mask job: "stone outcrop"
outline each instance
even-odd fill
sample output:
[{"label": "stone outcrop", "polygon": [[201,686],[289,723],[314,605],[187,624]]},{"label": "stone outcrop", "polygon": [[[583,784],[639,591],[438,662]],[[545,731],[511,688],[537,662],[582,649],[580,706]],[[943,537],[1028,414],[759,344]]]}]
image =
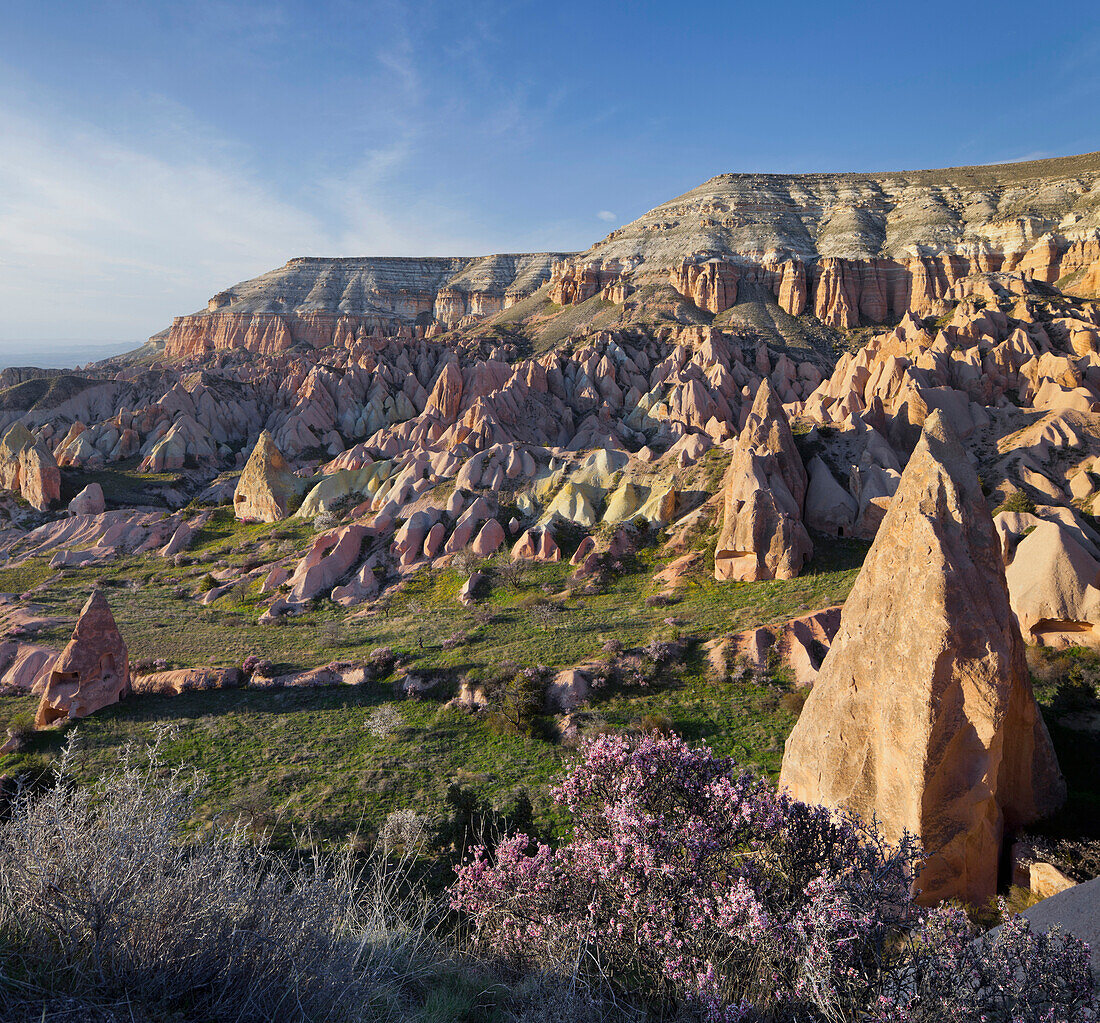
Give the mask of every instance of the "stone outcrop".
[{"label": "stone outcrop", "polygon": [[261,433],[244,469],[234,493],[233,506],[236,517],[243,521],[275,522],[285,518],[298,488],[298,482],[270,433],[266,430]]},{"label": "stone outcrop", "polygon": [[169,670],[134,676],[132,680],[132,690],[135,694],[178,695],[188,692],[213,690],[239,687],[242,682],[242,673],[239,668],[217,667],[193,668]]},{"label": "stone outcrop", "polygon": [[629,264],[636,284],[666,282],[704,311],[720,314],[740,300],[769,294],[780,308],[794,317],[808,309],[830,326],[841,328],[888,321],[911,311],[920,316],[944,314],[979,277],[1004,273],[1048,284],[1060,280],[1077,294],[1094,296],[1100,283],[1100,226],[1093,199],[1100,176],[1100,155],[1093,154],[1030,163],[875,174],[722,174],[644,214],[569,262],[577,268]]},{"label": "stone outcrop", "polygon": [[103,592],[97,589],[93,591],[81,612],[70,641],[53,664],[36,715],[36,727],[43,727],[61,719],[79,719],[117,702],[130,692],[130,681],[128,651]]},{"label": "stone outcrop", "polygon": [[1100,639],[1100,563],[1076,541],[1067,528],[1055,521],[1039,521],[1019,543],[1006,572],[1011,604],[1025,638],[1032,642],[1067,645],[1077,644],[1098,645]]},{"label": "stone outcrop", "polygon": [[34,437],[21,422],[16,422],[0,440],[0,487],[17,492],[38,511],[44,511],[60,500],[60,473],[57,463],[49,449]]},{"label": "stone outcrop", "polygon": [[713,313],[719,313],[736,304],[739,272],[735,265],[715,259],[698,262],[685,259],[670,270],[670,281],[675,289],[701,308]]},{"label": "stone outcrop", "polygon": [[97,515],[105,511],[105,500],[101,485],[97,483],[92,483],[87,486],[69,502],[68,509],[69,514],[74,516],[85,515]]},{"label": "stone outcrop", "polygon": [[760,627],[742,632],[731,638],[714,641],[710,649],[721,653],[713,659],[722,661],[718,675],[724,675],[730,652],[750,664],[758,671],[768,670],[770,655],[778,656],[791,671],[798,686],[808,686],[814,683],[840,624],[841,609],[838,605],[793,618],[780,625]]},{"label": "stone outcrop", "polygon": [[552,264],[569,253],[537,253],[480,257],[414,258],[363,257],[355,258],[297,258],[278,269],[224,290],[209,300],[207,309],[175,319],[167,333],[164,350],[169,358],[190,358],[222,350],[243,349],[259,354],[278,354],[300,343],[316,348],[343,346],[362,338],[399,334],[424,336],[427,324],[435,323],[444,329],[503,310],[531,294],[549,279]]},{"label": "stone outcrop", "polygon": [[896,841],[905,830],[920,837],[927,855],[916,883],[924,903],[955,897],[980,905],[995,893],[1003,827],[1031,822],[1053,812],[1065,798],[1065,785],[1031,689],[1021,634],[1010,608],[998,538],[974,469],[943,415],[931,415],[843,611],[840,627],[786,748],[780,782],[797,798],[877,817],[886,837]]},{"label": "stone outcrop", "polygon": [[801,517],[808,483],[806,474],[784,411],[766,379],[760,386],[745,426],[735,445],[732,459],[723,483],[724,517],[715,553],[715,579],[746,581],[795,578],[812,554],[812,544]]}]

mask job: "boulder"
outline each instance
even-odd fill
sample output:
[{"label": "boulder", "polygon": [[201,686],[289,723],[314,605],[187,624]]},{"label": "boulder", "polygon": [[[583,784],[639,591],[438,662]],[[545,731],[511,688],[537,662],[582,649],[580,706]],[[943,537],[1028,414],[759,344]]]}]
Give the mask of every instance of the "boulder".
[{"label": "boulder", "polygon": [[292,499],[297,493],[297,480],[269,432],[265,429],[260,435],[241,476],[234,494],[234,512],[237,518],[243,521],[275,522],[283,519],[287,516]]},{"label": "boulder", "polygon": [[82,610],[69,643],[59,655],[50,672],[36,715],[36,727],[43,727],[63,718],[79,719],[116,702],[130,691],[128,651],[102,590],[93,591]]},{"label": "boulder", "polygon": [[72,499],[67,507],[70,515],[101,514],[105,509],[104,494],[99,483],[91,483]]},{"label": "boulder", "polygon": [[1006,573],[1011,605],[1026,639],[1032,642],[1045,642],[1044,637],[1051,634],[1065,636],[1069,642],[1097,642],[1100,622],[1100,563],[1081,547],[1062,523],[1040,520],[1019,543]]},{"label": "boulder", "polygon": [[503,528],[495,518],[490,518],[483,526],[470,546],[470,550],[475,554],[482,557],[489,556],[499,549],[505,540],[505,534]]},{"label": "boulder", "polygon": [[487,578],[485,574],[480,572],[474,572],[462,586],[458,595],[459,602],[467,606],[475,602],[477,593]]},{"label": "boulder", "polygon": [[952,897],[982,905],[995,894],[1003,827],[1030,823],[1056,810],[1065,799],[1065,784],[1032,692],[1021,633],[1010,606],[998,538],[976,474],[945,416],[933,411],[842,613],[840,627],[785,749],[780,784],[798,799],[877,817],[885,838],[896,842],[906,831],[921,839],[926,855],[916,882],[922,904]]},{"label": "boulder", "polygon": [[[1100,948],[1100,878],[1095,878],[1051,895],[1020,914],[1028,920],[1033,930],[1045,933],[1057,927],[1089,944],[1093,950]],[[1100,983],[1100,960],[1094,955],[1092,965],[1094,979]]]}]

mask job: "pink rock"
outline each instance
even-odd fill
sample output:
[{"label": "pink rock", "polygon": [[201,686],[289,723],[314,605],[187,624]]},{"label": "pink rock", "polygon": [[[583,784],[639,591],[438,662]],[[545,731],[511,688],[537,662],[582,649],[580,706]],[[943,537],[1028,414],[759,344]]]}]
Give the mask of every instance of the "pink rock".
[{"label": "pink rock", "polygon": [[437,522],[431,527],[424,541],[423,549],[423,553],[426,558],[431,559],[435,558],[442,548],[446,535],[446,528],[443,522]]},{"label": "pink rock", "polygon": [[495,518],[491,518],[484,525],[471,545],[471,551],[480,556],[487,556],[495,552],[504,543],[505,534],[503,529]]},{"label": "pink rock", "polygon": [[532,560],[538,557],[539,545],[538,530],[526,530],[511,549],[511,560]]},{"label": "pink rock", "polygon": [[574,566],[581,566],[595,549],[595,541],[593,537],[587,536],[582,540],[573,556],[570,560],[570,564]]},{"label": "pink rock", "polygon": [[340,578],[347,574],[358,559],[363,541],[370,531],[363,525],[354,523],[317,537],[307,554],[298,565],[289,580],[291,588],[288,600],[292,603],[303,603],[323,592],[330,592]]},{"label": "pink rock", "polygon": [[330,596],[334,603],[344,607],[353,606],[377,596],[379,589],[378,582],[373,570],[374,559],[370,558],[360,569],[353,578],[351,582],[345,586],[334,587]]},{"label": "pink rock", "polygon": [[99,483],[91,483],[72,499],[68,506],[69,515],[97,514],[102,513],[105,509],[104,495]]},{"label": "pink rock", "polygon": [[538,556],[540,560],[548,562],[560,562],[561,558],[561,552],[553,538],[547,530],[544,530],[541,537]]},{"label": "pink rock", "polygon": [[0,686],[11,687],[24,692],[40,694],[48,681],[51,670],[58,657],[58,652],[43,646],[10,641],[0,644],[0,663],[4,664],[0,677]]},{"label": "pink rock", "polygon": [[36,726],[42,727],[63,718],[75,719],[84,717],[105,706],[115,703],[130,691],[128,651],[115,622],[108,603],[100,590],[95,589],[82,610],[71,639],[52,667],[36,716]]},{"label": "pink rock", "polygon": [[261,593],[268,593],[277,590],[290,577],[290,572],[285,564],[280,563],[275,565],[270,571],[261,586]]}]

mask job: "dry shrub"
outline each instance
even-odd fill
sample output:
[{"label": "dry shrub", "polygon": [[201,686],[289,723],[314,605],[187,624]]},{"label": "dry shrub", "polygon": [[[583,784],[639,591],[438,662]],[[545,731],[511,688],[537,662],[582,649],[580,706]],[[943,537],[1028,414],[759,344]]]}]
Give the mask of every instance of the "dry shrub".
[{"label": "dry shrub", "polygon": [[376,708],[366,720],[364,726],[371,735],[376,738],[386,738],[394,733],[403,726],[403,721],[399,713],[392,704],[387,703]]},{"label": "dry shrub", "polygon": [[662,735],[671,735],[675,730],[674,721],[669,715],[651,711],[632,722],[632,729],[639,732],[657,732]]},{"label": "dry shrub", "polygon": [[799,715],[808,697],[809,693],[809,689],[800,689],[787,692],[782,695],[779,700],[779,704],[781,708],[795,715]]},{"label": "dry shrub", "polygon": [[182,840],[202,779],[166,769],[155,745],[141,758],[133,750],[92,789],[73,787],[67,776],[77,750],[70,739],[51,786],[38,793],[18,793],[0,835],[0,976],[20,976],[19,987],[0,985],[0,1018],[13,1020],[40,1015],[46,1000],[64,995],[83,1000],[125,999],[152,1017],[253,1023],[386,1019],[402,985],[414,982],[435,963],[430,904],[409,885],[408,867],[386,868],[380,859],[359,863],[349,855],[316,853],[293,867],[262,844],[251,843],[240,825],[215,825],[190,843]]}]

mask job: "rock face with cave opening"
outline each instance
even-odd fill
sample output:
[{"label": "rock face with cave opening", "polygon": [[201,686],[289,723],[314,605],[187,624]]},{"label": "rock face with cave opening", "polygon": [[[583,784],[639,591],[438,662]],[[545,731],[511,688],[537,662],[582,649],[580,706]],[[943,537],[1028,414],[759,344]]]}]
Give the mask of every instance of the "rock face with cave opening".
[{"label": "rock face with cave opening", "polygon": [[877,817],[887,838],[897,841],[905,830],[921,839],[926,855],[917,883],[924,904],[955,897],[980,905],[995,894],[1003,826],[1030,823],[1051,813],[1065,800],[1065,784],[1032,691],[1019,626],[1011,611],[998,538],[976,474],[947,420],[935,411],[927,419],[923,433],[843,611],[841,625],[786,748],[780,782],[798,799],[848,809],[867,819]]},{"label": "rock face with cave opening", "polygon": [[82,610],[70,641],[53,665],[36,714],[36,727],[43,727],[58,720],[82,718],[118,701],[130,692],[128,649],[119,631],[103,592],[97,589],[91,595]]}]

